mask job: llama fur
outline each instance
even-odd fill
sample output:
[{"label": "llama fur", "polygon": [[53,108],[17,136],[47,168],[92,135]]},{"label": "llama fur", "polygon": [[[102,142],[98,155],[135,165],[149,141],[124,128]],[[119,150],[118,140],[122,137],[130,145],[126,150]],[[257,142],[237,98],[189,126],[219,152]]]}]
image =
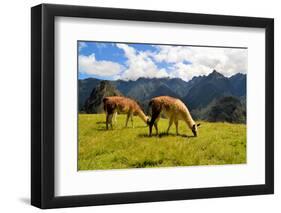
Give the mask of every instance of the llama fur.
[{"label": "llama fur", "polygon": [[168,133],[170,128],[173,123],[175,124],[176,128],[176,133],[178,136],[178,122],[179,120],[183,120],[192,131],[194,136],[196,137],[197,135],[197,127],[201,124],[196,124],[191,115],[188,109],[184,103],[180,100],[179,99],[168,96],[160,96],[154,98],[150,100],[149,105],[149,107],[151,111],[151,119],[149,123],[149,134],[151,137],[152,133],[152,127],[154,126],[156,130],[156,134],[158,135],[158,126],[157,124],[159,120],[161,115],[169,119],[169,124],[167,130],[167,135]]},{"label": "llama fur", "polygon": [[115,120],[116,123],[117,112],[119,114],[127,114],[126,122],[125,126],[127,127],[128,125],[128,121],[131,120],[132,126],[133,128],[133,116],[139,116],[147,125],[148,123],[148,118],[144,113],[141,108],[137,103],[137,102],[129,98],[118,96],[111,96],[103,99],[104,106],[104,110],[106,113],[106,129],[108,129],[109,124],[113,129],[112,120]]}]

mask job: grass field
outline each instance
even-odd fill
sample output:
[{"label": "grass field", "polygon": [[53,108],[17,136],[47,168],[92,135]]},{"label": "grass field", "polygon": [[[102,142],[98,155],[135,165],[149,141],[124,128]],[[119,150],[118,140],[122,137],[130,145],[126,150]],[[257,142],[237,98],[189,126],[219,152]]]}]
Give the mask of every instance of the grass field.
[{"label": "grass field", "polygon": [[172,126],[168,135],[164,133],[168,125],[168,119],[160,119],[159,124],[160,135],[156,136],[148,137],[148,128],[138,117],[134,117],[134,124],[135,128],[132,128],[130,121],[128,129],[124,127],[126,115],[118,115],[116,124],[113,130],[105,131],[105,114],[79,114],[79,137],[78,170],[95,170],[110,169],[133,168],[158,167],[186,166],[199,165],[208,165],[237,164],[246,163],[246,125],[242,124],[217,123],[201,122],[198,137],[193,137],[192,133],[181,120],[179,124],[179,136],[175,136],[175,125]]}]

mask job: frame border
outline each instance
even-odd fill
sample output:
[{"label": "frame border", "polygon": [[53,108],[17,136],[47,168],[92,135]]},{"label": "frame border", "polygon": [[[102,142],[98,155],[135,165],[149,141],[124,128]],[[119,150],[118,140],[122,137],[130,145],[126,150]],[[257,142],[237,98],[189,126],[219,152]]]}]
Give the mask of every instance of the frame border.
[{"label": "frame border", "polygon": [[[274,19],[266,18],[201,14],[175,12],[140,10],[78,6],[46,4],[41,4],[31,8],[31,204],[42,209],[99,205],[132,203],[166,201],[205,198],[211,198],[268,194],[274,194]],[[54,99],[55,92],[54,83],[54,61],[55,57],[54,48],[54,21],[56,16],[90,18],[156,22],[191,24],[246,27],[259,28],[265,28],[266,51],[265,58],[265,69],[266,75],[265,80],[266,98],[265,157],[265,184],[257,185],[187,189],[152,191],[87,195],[63,196],[55,196],[54,145],[55,122]]]}]

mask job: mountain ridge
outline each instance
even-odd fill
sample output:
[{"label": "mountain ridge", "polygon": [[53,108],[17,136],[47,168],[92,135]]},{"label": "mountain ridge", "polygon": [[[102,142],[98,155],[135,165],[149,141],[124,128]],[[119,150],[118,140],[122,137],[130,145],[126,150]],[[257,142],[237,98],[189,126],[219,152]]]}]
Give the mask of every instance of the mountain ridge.
[{"label": "mountain ridge", "polygon": [[[181,99],[188,107],[193,112],[202,111],[202,109],[207,108],[211,103],[224,97],[230,96],[235,97],[244,102],[246,102],[246,80],[247,76],[246,74],[238,73],[230,77],[226,77],[214,69],[213,72],[208,75],[204,75],[193,77],[190,81],[186,82],[179,78],[140,78],[134,81],[132,80],[127,81],[123,80],[107,81],[106,82],[113,87],[108,90],[111,91],[117,91],[123,95],[134,99],[140,103],[145,110],[148,107],[146,106],[150,99],[156,96],[167,95]],[[93,91],[103,80],[92,78],[79,80],[79,110],[83,111],[85,107],[86,101],[90,96]]]}]

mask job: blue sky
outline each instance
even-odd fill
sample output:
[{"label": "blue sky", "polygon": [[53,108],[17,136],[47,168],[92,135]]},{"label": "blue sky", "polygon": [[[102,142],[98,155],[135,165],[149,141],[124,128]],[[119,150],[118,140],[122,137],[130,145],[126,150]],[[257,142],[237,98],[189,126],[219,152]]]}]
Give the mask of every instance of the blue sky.
[{"label": "blue sky", "polygon": [[247,49],[216,48],[208,47],[179,46],[173,45],[159,45],[141,44],[125,43],[103,42],[78,41],[78,65],[79,79],[82,79],[91,77],[108,80],[114,80],[118,79],[129,80],[135,80],[141,77],[150,78],[159,78],[163,77],[176,78],[180,78],[186,81],[191,80],[194,76],[207,75],[215,69],[226,76],[230,76],[239,72],[242,73],[247,73]]}]

